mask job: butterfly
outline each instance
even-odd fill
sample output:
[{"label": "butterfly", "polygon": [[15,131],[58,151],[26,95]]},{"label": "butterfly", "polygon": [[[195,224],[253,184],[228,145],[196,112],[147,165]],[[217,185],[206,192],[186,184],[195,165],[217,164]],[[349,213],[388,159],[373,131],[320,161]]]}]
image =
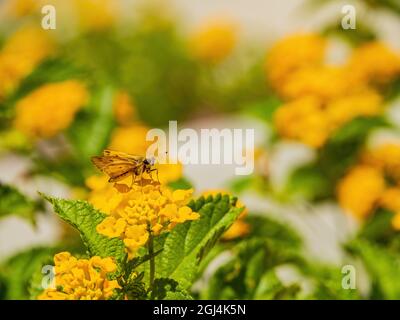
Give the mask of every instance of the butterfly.
[{"label": "butterfly", "polygon": [[[108,150],[104,150],[102,156],[93,156],[91,159],[92,163],[100,170],[109,176],[109,182],[118,182],[132,175],[132,182],[131,186],[140,182],[141,186],[143,182],[143,174],[147,173],[150,177],[153,181],[152,172],[156,171],[158,181],[158,170],[154,168],[155,162],[155,158],[151,158],[149,159],[142,156],[138,156],[116,151]],[[137,181],[137,177],[139,177],[140,181]]]}]

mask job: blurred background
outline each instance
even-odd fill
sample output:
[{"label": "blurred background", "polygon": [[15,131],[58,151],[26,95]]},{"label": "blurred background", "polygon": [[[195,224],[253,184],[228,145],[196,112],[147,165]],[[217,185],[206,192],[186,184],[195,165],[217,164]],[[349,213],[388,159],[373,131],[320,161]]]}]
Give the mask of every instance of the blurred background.
[{"label": "blurred background", "polygon": [[[235,194],[248,209],[249,215],[268,217],[296,231],[305,245],[298,251],[309,260],[339,268],[350,260],[359,269],[361,297],[370,297],[374,282],[383,285],[374,264],[380,259],[391,266],[395,262],[387,257],[399,254],[400,204],[400,143],[398,130],[400,123],[400,2],[393,0],[326,1],[310,0],[239,0],[203,1],[63,0],[0,0],[0,180],[3,189],[0,194],[0,263],[29,248],[66,243],[70,232],[40,199],[37,191],[65,198],[87,199],[93,191],[91,179],[96,173],[89,158],[107,148],[142,155],[146,149],[145,134],[150,127],[166,128],[169,120],[178,120],[179,128],[254,128],[256,135],[256,166],[254,174],[244,177],[235,176],[233,165],[191,165],[166,168],[165,181],[173,187],[192,186],[198,195],[211,190],[223,190]],[[56,9],[56,30],[43,30],[41,7],[51,3]],[[356,10],[356,30],[341,28],[343,6],[351,4]],[[400,287],[379,290],[382,298],[399,298]],[[297,275],[283,266],[278,272],[289,284]],[[234,238],[246,237],[249,228],[239,226]],[[368,242],[373,247],[363,248],[361,243]],[[362,254],[376,250],[377,256]],[[280,238],[282,233],[265,235]],[[363,239],[352,245],[347,245],[355,239]]]}]

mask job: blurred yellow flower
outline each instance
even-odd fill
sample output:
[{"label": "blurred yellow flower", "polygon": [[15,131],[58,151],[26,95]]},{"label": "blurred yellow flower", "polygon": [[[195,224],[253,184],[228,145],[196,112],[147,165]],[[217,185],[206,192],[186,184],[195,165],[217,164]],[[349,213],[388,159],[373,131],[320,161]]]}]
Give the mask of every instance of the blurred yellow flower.
[{"label": "blurred yellow flower", "polygon": [[286,76],[286,80],[277,89],[281,96],[285,98],[292,99],[304,96],[312,95],[319,98],[323,101],[327,101],[345,94],[352,88],[350,83],[347,79],[347,69],[341,67],[325,66],[314,66],[312,67],[302,68],[292,72],[291,74]]},{"label": "blurred yellow flower", "polygon": [[372,213],[375,206],[377,206],[381,196],[385,188],[385,180],[382,171],[373,167],[365,165],[359,165],[352,168],[344,178],[338,183],[338,199],[341,206],[345,211],[357,219],[362,220]]},{"label": "blurred yellow flower", "polygon": [[114,289],[121,288],[116,280],[108,280],[107,275],[116,271],[117,267],[111,258],[103,258],[96,256],[86,259],[78,259],[74,257],[68,252],[62,252],[54,255],[55,269],[55,284],[56,288],[51,289],[47,289],[37,298],[40,300],[100,300],[109,299],[114,293]]},{"label": "blurred yellow flower", "polygon": [[113,109],[114,115],[119,125],[126,125],[130,124],[134,121],[135,113],[135,107],[133,103],[131,98],[128,93],[123,91],[119,91],[116,95],[114,99]]},{"label": "blurred yellow flower", "polygon": [[285,85],[287,78],[294,72],[304,67],[317,66],[322,65],[324,58],[326,46],[326,40],[315,34],[296,34],[285,38],[276,43],[267,54],[265,67],[271,86],[281,92],[280,88]]},{"label": "blurred yellow flower", "polygon": [[400,231],[400,187],[391,187],[387,189],[386,189],[382,195],[380,199],[380,205],[385,208],[391,211],[395,214],[391,221],[392,223],[392,227],[396,230]]},{"label": "blurred yellow flower", "polygon": [[78,13],[79,21],[81,25],[84,29],[93,30],[102,30],[107,28],[113,25],[117,18],[118,12],[117,1],[113,0],[73,0]]},{"label": "blurred yellow flower", "polygon": [[400,183],[400,144],[392,143],[386,143],[367,151],[363,156],[363,161],[368,164],[372,165],[385,171],[385,174],[398,183]]},{"label": "blurred yellow flower", "polygon": [[30,93],[19,101],[16,105],[16,110],[15,127],[27,135],[33,137],[50,137],[67,128],[71,123],[76,113],[86,102],[88,98],[88,93],[84,85],[80,82],[72,80],[56,83],[50,83],[42,86]]},{"label": "blurred yellow flower", "polygon": [[218,20],[208,21],[201,26],[194,34],[191,39],[191,48],[195,57],[204,61],[212,63],[216,63],[221,61],[231,53],[237,41],[236,25],[232,22],[227,20],[220,19]]},{"label": "blurred yellow flower", "polygon": [[143,125],[139,124],[133,124],[129,126],[119,127],[114,130],[112,134],[110,143],[108,148],[110,149],[135,155],[145,155],[148,147],[152,144],[150,143],[152,142],[146,141],[146,136],[149,128]]},{"label": "blurred yellow flower", "polygon": [[323,109],[319,99],[310,96],[308,97],[303,97],[283,105],[279,108],[275,114],[274,121],[276,127],[280,135],[287,138],[298,140],[313,147],[319,147],[323,145],[330,133],[329,120],[326,113]]},{"label": "blurred yellow flower", "polygon": [[359,116],[375,116],[383,113],[383,98],[375,90],[369,89],[365,89],[359,91],[359,92],[340,97],[332,101],[326,105],[326,110],[327,116],[331,124],[331,129],[336,129],[351,120]]},{"label": "blurred yellow flower", "polygon": [[379,42],[371,42],[355,49],[348,63],[349,72],[348,76],[361,82],[367,83],[370,82],[378,84],[385,84],[392,80],[396,77],[400,76],[400,53],[398,53],[393,51],[383,43]]},{"label": "blurred yellow flower", "polygon": [[155,167],[158,171],[159,182],[162,184],[168,184],[169,182],[173,182],[178,180],[179,179],[183,176],[183,167],[181,163],[173,164],[165,163],[167,164],[156,164]]},{"label": "blurred yellow flower", "polygon": [[[134,257],[137,249],[145,245],[149,238],[150,234],[157,235],[164,231],[170,230],[177,224],[190,220],[195,220],[199,218],[199,214],[194,212],[186,205],[191,197],[193,190],[177,190],[173,191],[163,186],[146,185],[144,188],[134,186],[129,192],[124,193],[120,193],[116,190],[112,191],[106,190],[102,197],[98,196],[89,198],[89,200],[94,206],[109,215],[96,227],[98,232],[109,237],[119,237],[123,240],[130,258]],[[92,181],[89,182],[93,184],[97,183],[102,184],[102,181]]]},{"label": "blurred yellow flower", "polygon": [[225,240],[232,240],[237,238],[246,236],[250,231],[250,225],[244,221],[239,219],[235,221],[229,229],[222,235],[222,239]]},{"label": "blurred yellow flower", "polygon": [[400,188],[398,187],[391,187],[386,189],[383,193],[380,198],[380,205],[385,208],[391,211],[396,212],[400,212]]},{"label": "blurred yellow flower", "polygon": [[274,122],[279,134],[284,137],[296,140],[315,148],[321,147],[326,141],[336,130],[347,122],[359,116],[372,116],[381,114],[383,112],[382,97],[375,91],[371,89],[365,89],[358,92],[332,99],[330,103],[324,103],[314,95],[305,96],[291,101],[284,104],[279,108],[275,114]]},{"label": "blurred yellow flower", "polygon": [[14,90],[21,80],[34,70],[34,68],[44,59],[54,52],[54,47],[53,43],[48,36],[42,29],[30,26],[26,26],[21,28],[17,31],[9,38],[0,52],[0,100],[9,93]]},{"label": "blurred yellow flower", "polygon": [[400,212],[397,212],[393,218],[392,221],[392,225],[393,229],[397,230],[395,231],[400,231]]},{"label": "blurred yellow flower", "polygon": [[[231,226],[222,236],[222,240],[231,240],[239,237],[243,237],[247,235],[250,231],[250,225],[244,221],[245,218],[248,214],[248,209],[238,200],[236,203],[236,208],[244,208],[242,212],[237,219]],[[214,190],[209,190],[202,193],[202,194],[206,199],[209,195],[214,196],[218,194],[225,195],[229,195],[229,192],[224,190],[216,189]]]}]

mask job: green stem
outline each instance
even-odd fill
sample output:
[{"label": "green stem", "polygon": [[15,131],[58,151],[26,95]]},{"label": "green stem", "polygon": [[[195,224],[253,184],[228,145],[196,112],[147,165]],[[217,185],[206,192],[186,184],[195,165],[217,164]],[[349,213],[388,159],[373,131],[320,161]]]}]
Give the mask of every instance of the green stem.
[{"label": "green stem", "polygon": [[150,233],[148,244],[148,252],[150,256],[151,257],[149,261],[150,265],[150,289],[153,290],[154,281],[155,273],[155,265],[154,252],[153,235]]}]

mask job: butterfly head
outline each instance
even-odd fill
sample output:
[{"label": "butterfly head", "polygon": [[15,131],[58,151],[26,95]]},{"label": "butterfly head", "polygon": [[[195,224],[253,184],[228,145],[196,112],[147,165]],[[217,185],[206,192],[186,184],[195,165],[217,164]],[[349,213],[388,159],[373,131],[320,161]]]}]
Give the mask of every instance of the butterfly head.
[{"label": "butterfly head", "polygon": [[156,159],[153,157],[149,158],[146,158],[144,161],[145,164],[148,165],[153,166],[155,163]]}]

